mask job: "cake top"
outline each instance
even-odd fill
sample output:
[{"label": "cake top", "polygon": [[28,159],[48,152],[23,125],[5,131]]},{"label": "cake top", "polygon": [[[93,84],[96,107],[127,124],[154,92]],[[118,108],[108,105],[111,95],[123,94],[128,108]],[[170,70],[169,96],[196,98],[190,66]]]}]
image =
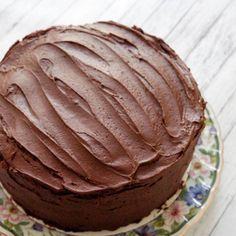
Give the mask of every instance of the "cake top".
[{"label": "cake top", "polygon": [[66,191],[84,194],[109,189],[118,189],[127,184],[142,184],[144,180],[153,179],[164,169],[176,161],[190,144],[192,140],[203,126],[205,104],[200,94],[196,84],[188,68],[169,46],[160,39],[146,34],[136,27],[131,28],[112,22],[100,22],[83,26],[54,27],[31,34],[12,46],[0,65],[0,106],[1,128],[6,135],[0,135],[1,146],[0,150],[5,160],[12,169],[56,191]]}]

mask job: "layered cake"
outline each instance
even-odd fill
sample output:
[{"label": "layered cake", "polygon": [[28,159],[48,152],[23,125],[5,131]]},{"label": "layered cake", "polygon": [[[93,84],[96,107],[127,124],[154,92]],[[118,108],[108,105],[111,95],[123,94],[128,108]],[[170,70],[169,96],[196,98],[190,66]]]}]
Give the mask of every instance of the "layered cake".
[{"label": "layered cake", "polygon": [[201,96],[196,83],[187,66],[163,40],[147,34],[137,27],[130,28],[114,22],[100,22],[83,26],[72,26],[54,27],[33,33],[13,45],[5,56],[0,65],[0,180],[4,188],[18,205],[22,207],[26,213],[50,225],[66,231],[90,231],[111,230],[139,221],[153,210],[161,207],[182,185],[182,178],[191,160],[197,140],[204,126],[204,113],[205,103]]}]

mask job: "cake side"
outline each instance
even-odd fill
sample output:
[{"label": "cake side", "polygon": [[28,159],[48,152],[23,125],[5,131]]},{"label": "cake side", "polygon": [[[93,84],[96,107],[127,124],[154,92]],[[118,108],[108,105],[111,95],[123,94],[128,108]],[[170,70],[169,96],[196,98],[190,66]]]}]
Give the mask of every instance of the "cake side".
[{"label": "cake side", "polygon": [[[193,150],[198,137],[204,125],[204,112],[205,104],[190,71],[173,50],[160,39],[146,34],[136,27],[129,28],[113,22],[101,22],[85,26],[53,27],[44,31],[39,31],[26,37],[11,48],[0,65],[0,119],[1,123],[0,146],[1,160],[0,179],[3,185],[17,203],[29,214],[61,229],[77,231],[112,229],[137,221],[148,214],[151,210],[160,206],[180,188],[182,177],[192,157]],[[61,216],[62,211],[66,213]]]},{"label": "cake side", "polygon": [[79,232],[109,230],[116,230],[118,227],[125,226],[131,223],[138,223],[144,217],[150,214],[153,209],[158,209],[174,194],[182,187],[182,178],[191,160],[197,137],[191,144],[183,156],[170,167],[161,172],[157,180],[144,185],[125,189],[116,193],[99,194],[98,196],[90,197],[79,196],[75,194],[65,194],[52,191],[29,178],[10,169],[6,162],[1,162],[0,178],[7,192],[10,193],[16,203],[22,207],[28,215],[42,220],[46,224],[68,232]]}]

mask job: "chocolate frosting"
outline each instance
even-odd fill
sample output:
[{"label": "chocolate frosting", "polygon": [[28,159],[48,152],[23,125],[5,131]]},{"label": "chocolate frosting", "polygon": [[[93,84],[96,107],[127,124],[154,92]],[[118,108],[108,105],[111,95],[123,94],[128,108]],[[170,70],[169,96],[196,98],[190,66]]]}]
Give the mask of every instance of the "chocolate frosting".
[{"label": "chocolate frosting", "polygon": [[[7,144],[0,146],[0,151],[4,159],[11,168],[20,173],[39,182],[54,191],[67,191],[79,194],[89,194],[106,190],[118,191],[125,186],[135,184],[141,184],[149,179],[155,178],[159,173],[177,160],[188,147],[192,139],[197,136],[203,124],[205,104],[190,71],[172,49],[160,39],[146,34],[136,27],[131,28],[112,22],[100,22],[84,26],[54,27],[33,33],[14,45],[6,55],[0,65],[0,111],[1,125],[7,135],[15,145],[15,149],[9,148]],[[20,155],[18,149],[24,149],[25,155]]]}]

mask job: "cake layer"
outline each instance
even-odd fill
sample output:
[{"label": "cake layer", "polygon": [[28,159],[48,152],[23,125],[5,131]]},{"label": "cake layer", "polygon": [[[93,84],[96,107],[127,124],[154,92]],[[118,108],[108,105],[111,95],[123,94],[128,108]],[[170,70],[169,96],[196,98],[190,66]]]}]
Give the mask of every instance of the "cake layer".
[{"label": "cake layer", "polygon": [[192,157],[193,149],[204,123],[204,112],[205,104],[189,69],[170,47],[160,39],[145,33],[136,27],[131,28],[112,22],[100,22],[83,26],[54,27],[34,33],[13,45],[0,64],[0,124],[1,128],[0,139],[0,152],[2,156],[0,175],[1,182],[16,202],[24,208],[28,213],[62,229],[79,231],[109,229],[113,229],[141,219],[153,209],[164,203],[181,185],[182,176]]}]

